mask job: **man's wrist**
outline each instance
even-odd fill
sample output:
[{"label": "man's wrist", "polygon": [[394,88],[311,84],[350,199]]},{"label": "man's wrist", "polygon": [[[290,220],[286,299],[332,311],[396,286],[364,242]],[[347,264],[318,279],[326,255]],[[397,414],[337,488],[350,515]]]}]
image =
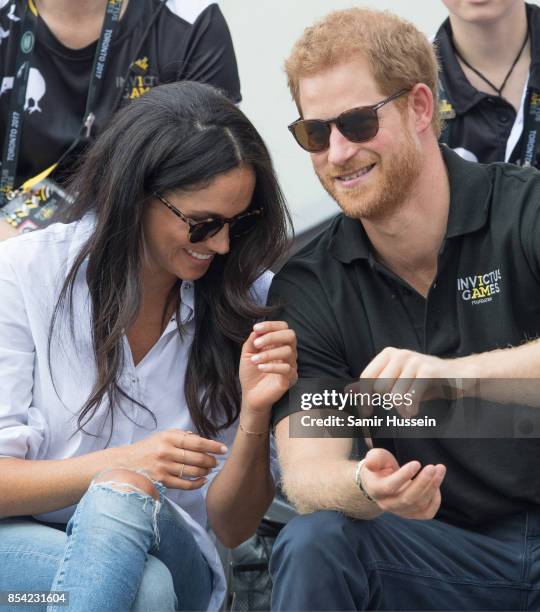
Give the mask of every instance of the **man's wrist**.
[{"label": "man's wrist", "polygon": [[361,459],[357,464],[355,470],[355,474],[354,479],[357,486],[360,491],[365,499],[371,503],[377,505],[376,501],[369,493],[366,488],[362,479],[362,470],[366,459]]},{"label": "man's wrist", "polygon": [[451,360],[456,367],[456,374],[459,374],[458,378],[470,379],[485,378],[489,377],[482,374],[483,369],[482,368],[483,354],[468,355],[470,356],[456,358]]}]

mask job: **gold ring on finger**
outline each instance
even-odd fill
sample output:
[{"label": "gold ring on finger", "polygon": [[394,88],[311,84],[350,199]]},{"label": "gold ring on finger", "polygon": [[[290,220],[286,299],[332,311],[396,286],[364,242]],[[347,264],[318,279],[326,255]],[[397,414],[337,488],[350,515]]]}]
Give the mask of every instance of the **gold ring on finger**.
[{"label": "gold ring on finger", "polygon": [[183,455],[182,458],[182,464],[181,462],[182,467],[180,473],[179,478],[182,478],[185,466],[185,448],[182,448]]}]

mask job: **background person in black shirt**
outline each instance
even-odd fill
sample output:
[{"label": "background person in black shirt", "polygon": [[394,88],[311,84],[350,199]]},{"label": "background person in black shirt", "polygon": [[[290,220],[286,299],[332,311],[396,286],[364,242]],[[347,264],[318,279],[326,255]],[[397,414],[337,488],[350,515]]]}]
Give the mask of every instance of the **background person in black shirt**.
[{"label": "background person in black shirt", "polygon": [[[441,139],[466,159],[486,163],[496,161],[508,161],[522,165],[538,166],[537,154],[538,150],[537,131],[540,125],[530,114],[534,95],[540,93],[540,8],[534,4],[527,4],[522,0],[488,0],[484,2],[469,0],[442,0],[450,14],[436,34],[435,41],[441,65],[441,111],[447,122]],[[527,146],[532,144],[534,148],[527,153]]]},{"label": "background person in black shirt", "polygon": [[[21,142],[16,172],[15,189],[59,161],[81,132],[82,137],[78,145],[53,172],[51,178],[62,184],[69,178],[81,152],[101,131],[117,106],[142,95],[156,85],[184,80],[192,80],[210,84],[225,91],[236,104],[241,100],[238,70],[230,32],[217,3],[210,0],[123,0],[119,22],[112,36],[108,58],[92,110],[93,120],[84,128],[92,70],[108,0],[86,0],[82,2],[66,0],[0,0],[0,143],[4,143],[10,100],[14,85],[16,57],[20,45],[22,25],[26,8],[38,15],[22,120]],[[14,233],[13,228],[0,220],[0,239]]]},{"label": "background person in black shirt", "polygon": [[[269,300],[283,304],[281,316],[297,334],[299,378],[375,378],[384,384],[399,378],[495,379],[536,377],[540,369],[540,334],[540,177],[536,170],[501,164],[485,166],[465,161],[446,147],[439,148],[437,61],[430,43],[414,26],[390,14],[358,8],[333,13],[303,33],[286,62],[289,85],[302,119],[290,126],[299,144],[309,151],[317,177],[343,210],[326,231],[291,259],[273,280]],[[274,422],[285,492],[303,516],[293,519],[282,531],[274,547],[271,565],[274,610],[319,610],[383,609],[390,610],[504,610],[540,608],[540,553],[535,543],[540,532],[540,484],[537,474],[539,439],[498,438],[375,439],[363,463],[351,459],[352,439],[290,437],[291,415],[302,410],[291,394],[274,406]],[[479,281],[494,285],[476,294],[463,290],[463,284]]]}]

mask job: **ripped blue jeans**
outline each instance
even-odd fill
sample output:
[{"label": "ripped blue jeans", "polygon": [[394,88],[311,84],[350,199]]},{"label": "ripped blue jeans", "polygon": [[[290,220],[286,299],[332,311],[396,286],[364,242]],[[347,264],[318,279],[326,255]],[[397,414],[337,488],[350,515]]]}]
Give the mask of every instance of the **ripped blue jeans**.
[{"label": "ripped blue jeans", "polygon": [[189,528],[173,509],[164,495],[164,487],[158,481],[153,483],[160,496],[160,501],[133,486],[107,481],[92,484],[80,501],[64,532],[27,518],[4,519],[0,521],[0,591],[14,592],[65,591],[69,593],[69,606],[0,606],[0,611],[42,610],[46,612],[141,611],[203,610],[207,608],[212,588],[212,573]]}]

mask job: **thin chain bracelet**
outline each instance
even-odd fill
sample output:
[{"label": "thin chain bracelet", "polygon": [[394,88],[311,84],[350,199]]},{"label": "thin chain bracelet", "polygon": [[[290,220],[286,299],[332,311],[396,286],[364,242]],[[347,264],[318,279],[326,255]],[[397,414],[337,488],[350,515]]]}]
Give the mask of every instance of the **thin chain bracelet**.
[{"label": "thin chain bracelet", "polygon": [[239,427],[241,431],[248,435],[263,436],[267,434],[268,434],[269,430],[267,430],[263,432],[256,432],[250,431],[245,429],[240,421],[239,422]]}]

